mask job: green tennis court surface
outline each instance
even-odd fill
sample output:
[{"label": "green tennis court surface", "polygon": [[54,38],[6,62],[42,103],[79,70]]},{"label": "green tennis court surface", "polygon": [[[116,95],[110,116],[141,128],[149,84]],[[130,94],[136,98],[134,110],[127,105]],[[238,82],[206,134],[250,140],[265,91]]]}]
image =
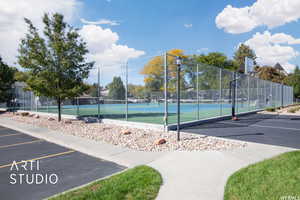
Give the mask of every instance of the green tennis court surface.
[{"label": "green tennis court surface", "polygon": [[[207,103],[199,104],[199,108],[196,103],[181,103],[180,113],[181,122],[186,122],[222,116],[231,115],[231,104]],[[128,104],[128,121],[158,124],[164,125],[164,103],[142,103],[137,103],[135,104]],[[100,104],[100,116],[103,118],[121,120],[126,120],[126,104]],[[62,105],[62,114],[72,115],[79,116],[93,116],[98,117],[98,105],[82,105],[78,106],[74,105]],[[177,122],[177,108],[176,103],[169,103],[168,106],[168,124],[172,124]],[[246,112],[256,110],[260,108],[259,106],[248,105],[247,103],[243,104],[238,104],[237,109],[238,113]],[[42,112],[57,113],[58,111],[56,106],[47,107],[39,107],[36,111]]]}]

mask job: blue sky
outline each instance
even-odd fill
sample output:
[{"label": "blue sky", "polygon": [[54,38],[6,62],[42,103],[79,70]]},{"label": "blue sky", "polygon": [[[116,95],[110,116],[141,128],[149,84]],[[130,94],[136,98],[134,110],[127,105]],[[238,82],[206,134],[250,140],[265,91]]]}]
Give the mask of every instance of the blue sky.
[{"label": "blue sky", "polygon": [[[90,53],[87,58],[96,61],[96,66],[102,66],[102,81],[105,85],[115,76],[124,74],[124,68],[120,67],[128,59],[129,67],[130,83],[143,84],[143,77],[139,73],[145,63],[153,56],[160,55],[164,51],[176,48],[185,50],[186,54],[207,53],[216,51],[225,53],[230,59],[239,44],[244,42],[254,49],[259,58],[258,62],[262,65],[273,65],[279,61],[287,71],[291,71],[300,61],[299,57],[300,33],[298,18],[300,18],[300,0],[212,0],[208,1],[192,0],[107,0],[27,0],[21,3],[17,0],[4,1],[0,0],[0,51],[0,55],[10,64],[16,61],[18,43],[27,31],[23,20],[24,16],[31,19],[38,28],[42,27],[41,18],[44,13],[60,12],[65,15],[67,21],[79,29],[81,35],[87,42]],[[96,72],[92,70],[89,82],[94,82],[96,78]]]},{"label": "blue sky", "polygon": [[[232,5],[232,7],[241,8],[252,5],[257,1],[253,0],[242,1],[238,0],[218,0],[204,1],[194,0],[178,1],[166,0],[162,1],[156,0],[147,1],[127,0],[96,1],[86,0],[80,13],[83,18],[90,21],[96,21],[100,19],[108,19],[120,22],[120,26],[110,26],[102,25],[100,26],[109,28],[114,32],[118,33],[119,37],[118,44],[127,45],[133,48],[144,51],[145,55],[133,60],[129,60],[129,65],[131,65],[132,71],[138,72],[142,65],[147,61],[149,56],[157,55],[166,50],[174,48],[184,49],[187,54],[203,52],[206,53],[216,51],[225,53],[228,57],[232,57],[235,50],[239,43],[247,41],[257,32],[262,33],[268,30],[271,34],[282,33],[288,34],[296,38],[299,34],[298,26],[299,22],[288,23],[271,29],[265,25],[259,26],[250,31],[237,34],[232,34],[218,28],[216,24],[216,17],[227,5]],[[132,74],[131,78],[138,82],[142,82],[142,77]],[[298,64],[299,60],[298,56],[288,61],[292,64]],[[75,25],[81,26],[81,22]],[[295,50],[300,49],[294,46]],[[186,28],[184,25],[191,26]]]},{"label": "blue sky", "polygon": [[[120,21],[120,26],[109,27],[120,35],[119,43],[128,45],[132,47],[146,51],[147,54],[155,54],[160,50],[164,50],[174,48],[179,48],[184,49],[195,54],[197,49],[206,48],[210,51],[221,51],[231,56],[234,50],[234,46],[250,37],[251,33],[239,35],[234,35],[228,34],[216,27],[215,20],[218,13],[222,11],[229,2],[238,7],[253,3],[255,1],[248,1],[243,3],[239,0],[232,1],[224,0],[213,0],[204,2],[197,0],[178,1],[168,0],[161,1],[161,0],[142,1],[132,0],[112,0],[108,2],[105,0],[101,1],[85,0],[81,14],[85,19],[94,21],[103,18]],[[183,24],[192,24],[192,28],[185,28]],[[80,26],[80,22],[76,25]]]}]

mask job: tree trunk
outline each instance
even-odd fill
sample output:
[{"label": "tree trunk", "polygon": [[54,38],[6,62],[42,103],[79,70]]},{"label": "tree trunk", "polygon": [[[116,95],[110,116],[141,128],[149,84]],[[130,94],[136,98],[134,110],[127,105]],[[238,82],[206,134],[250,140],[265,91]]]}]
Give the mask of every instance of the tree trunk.
[{"label": "tree trunk", "polygon": [[61,119],[61,99],[60,96],[57,100],[58,108],[58,120],[60,123]]}]

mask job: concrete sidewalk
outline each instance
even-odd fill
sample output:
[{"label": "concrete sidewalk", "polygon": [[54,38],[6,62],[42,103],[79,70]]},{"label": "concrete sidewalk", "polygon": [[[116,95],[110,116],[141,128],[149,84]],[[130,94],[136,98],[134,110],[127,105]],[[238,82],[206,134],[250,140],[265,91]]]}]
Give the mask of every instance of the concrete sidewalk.
[{"label": "concrete sidewalk", "polygon": [[231,174],[238,170],[251,164],[277,155],[286,152],[296,150],[294,149],[274,146],[249,143],[247,147],[228,151],[217,151],[195,152],[172,152],[156,160],[149,164],[152,167],[158,170],[163,175],[164,183],[161,188],[157,199],[164,199],[180,200],[184,199],[195,200],[219,200],[223,199],[224,190],[227,180]]},{"label": "concrete sidewalk", "polygon": [[248,143],[248,147],[225,151],[182,152],[141,152],[101,142],[64,134],[46,129],[18,122],[0,116],[0,125],[26,133],[32,136],[70,148],[92,156],[115,162],[128,167],[133,167],[137,165],[146,164],[158,170],[162,175],[164,182],[161,188],[157,199],[171,200],[178,199],[198,200],[200,199],[219,200],[223,199],[224,187],[229,176],[239,169],[248,165],[285,152],[291,151],[296,149],[274,146],[252,143]]}]

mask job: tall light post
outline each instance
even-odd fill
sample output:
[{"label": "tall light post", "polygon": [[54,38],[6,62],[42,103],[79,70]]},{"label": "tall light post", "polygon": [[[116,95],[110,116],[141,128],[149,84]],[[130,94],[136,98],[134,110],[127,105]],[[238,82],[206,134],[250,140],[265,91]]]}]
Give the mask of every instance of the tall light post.
[{"label": "tall light post", "polygon": [[100,115],[101,117],[100,112],[101,112],[100,109],[100,102],[101,104],[100,100],[101,94],[100,77],[100,67],[98,67],[97,80],[98,78],[97,92],[97,96],[98,96],[97,100],[98,112],[98,119],[100,122]]},{"label": "tall light post", "polygon": [[180,56],[176,56],[177,73],[177,141],[180,141],[180,74],[181,70],[182,58]]}]

